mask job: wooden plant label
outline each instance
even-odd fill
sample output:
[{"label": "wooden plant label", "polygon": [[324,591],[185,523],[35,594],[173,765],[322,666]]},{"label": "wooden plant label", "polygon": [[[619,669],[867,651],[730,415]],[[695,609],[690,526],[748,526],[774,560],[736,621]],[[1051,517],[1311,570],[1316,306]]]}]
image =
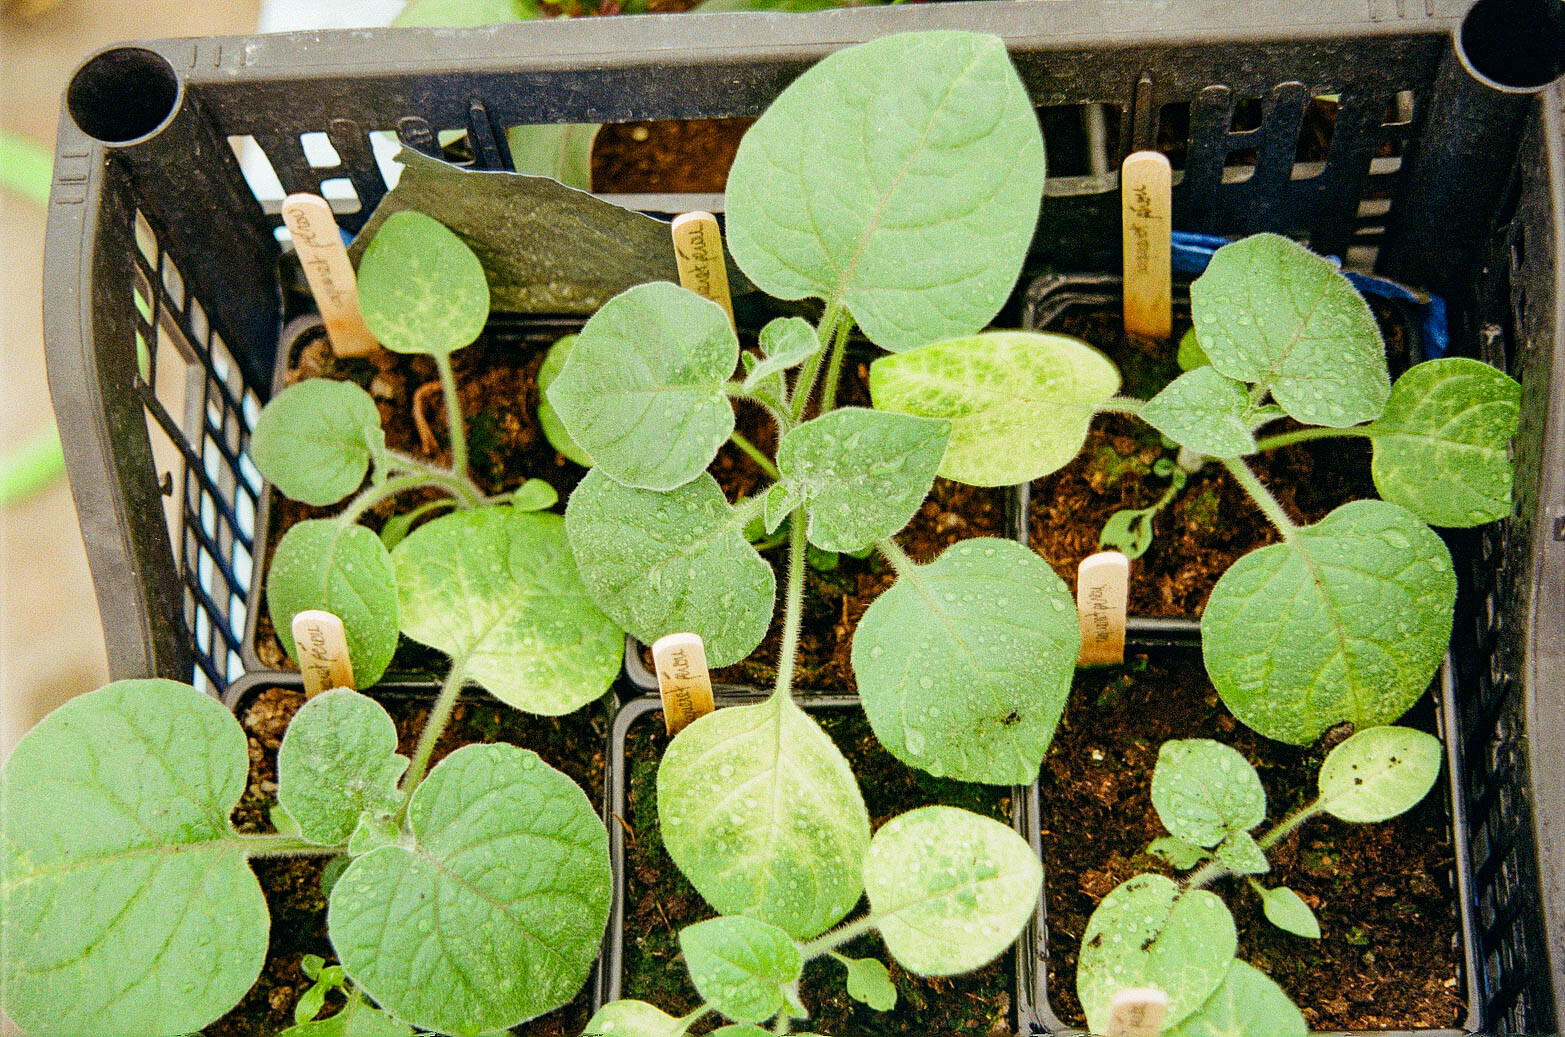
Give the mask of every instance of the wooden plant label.
[{"label": "wooden plant label", "polygon": [[1163,991],[1153,988],[1138,988],[1119,991],[1111,1000],[1110,1017],[1106,1037],[1158,1037],[1167,1011],[1168,997]]},{"label": "wooden plant label", "polygon": [[1164,339],[1171,335],[1171,169],[1168,159],[1158,151],[1140,151],[1128,156],[1122,166],[1123,297],[1125,330],[1129,333]]},{"label": "wooden plant label", "polygon": [[342,357],[365,356],[375,351],[379,346],[364,320],[359,305],[355,274],[329,204],[316,194],[301,193],[288,196],[283,202],[282,217],[291,236],[335,354]]},{"label": "wooden plant label", "polygon": [[292,630],[307,698],[337,687],[356,689],[342,621],[334,614],[321,610],[306,610],[297,614],[292,622]]},{"label": "wooden plant label", "polygon": [[734,323],[734,318],[720,229],[716,218],[710,213],[697,211],[680,215],[673,220],[671,228],[681,286],[720,305]]},{"label": "wooden plant label", "polygon": [[1078,574],[1077,604],[1082,644],[1078,664],[1084,666],[1122,663],[1124,655],[1129,574],[1129,558],[1119,551],[1106,551],[1089,556],[1080,563]]},{"label": "wooden plant label", "polygon": [[713,711],[714,701],[702,637],[692,633],[675,633],[660,638],[651,647],[662,699],[664,718],[668,734],[672,736],[699,718]]}]

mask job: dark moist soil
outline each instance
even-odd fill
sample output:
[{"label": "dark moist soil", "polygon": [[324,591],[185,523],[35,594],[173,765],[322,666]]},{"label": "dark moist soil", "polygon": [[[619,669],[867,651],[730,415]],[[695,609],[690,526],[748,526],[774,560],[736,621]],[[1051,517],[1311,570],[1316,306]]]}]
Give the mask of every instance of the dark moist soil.
[{"label": "dark moist soil", "polygon": [[592,188],[599,193],[721,193],[742,136],[755,119],[751,118],[622,123],[603,126],[594,144],[591,169]]},{"label": "dark moist soil", "polygon": [[[293,1007],[310,984],[299,969],[304,954],[317,954],[330,963],[335,960],[326,930],[326,897],[320,885],[328,858],[252,860],[271,913],[271,932],[267,958],[258,982],[233,1010],[203,1031],[206,1037],[268,1037],[293,1024]],[[526,715],[483,696],[459,701],[431,759],[436,762],[463,744],[503,742],[531,749],[577,782],[595,805],[602,799],[608,721],[604,711],[593,706],[561,718]],[[250,767],[247,788],[231,820],[241,832],[275,832],[267,813],[276,800],[276,752],[289,722],[305,698],[300,691],[275,687],[256,694],[238,714],[247,736]],[[582,1032],[592,1011],[590,990],[585,988],[570,1004],[516,1029],[529,1037],[575,1037]],[[397,724],[400,753],[411,755],[427,717],[430,701],[388,696],[379,699]],[[331,996],[326,1011],[331,1014],[342,1007],[341,997]]]},{"label": "dark moist soil", "polygon": [[[674,865],[663,846],[657,822],[655,772],[668,741],[659,711],[650,712],[631,726],[626,735],[627,803],[625,858],[625,932],[621,997],[645,1000],[677,1016],[700,1004],[678,950],[677,932],[682,928],[714,914]],[[848,957],[875,957],[887,964],[899,995],[896,1009],[880,1013],[846,997],[844,969],[827,957],[806,966],[800,994],[812,1017],[795,1027],[838,1037],[957,1037],[1013,1033],[1014,956],[1009,952],[979,971],[958,977],[926,978],[908,974],[890,958],[876,934],[845,944],[839,951]],[[812,713],[860,777],[866,805],[875,830],[904,811],[932,804],[954,805],[1010,824],[1012,790],[935,778],[901,764],[881,748],[859,708],[836,708]],[[710,1016],[692,1031],[704,1034],[719,1025]],[[866,907],[863,903],[849,917],[858,917]]]},{"label": "dark moist soil", "polygon": [[[863,559],[840,554],[836,567],[825,572],[808,564],[794,685],[802,691],[856,693],[850,658],[852,634],[867,607],[894,582],[894,571],[876,552]],[[938,478],[928,498],[896,541],[915,561],[928,562],[957,541],[978,537],[1005,537],[1005,491],[967,486]],[[786,590],[787,546],[781,545],[762,553],[775,571],[778,600],[770,629],[759,647],[740,663],[714,670],[713,679],[721,683],[768,687],[775,679],[785,614],[780,602]],[[730,444],[723,447],[710,470],[731,500],[756,493],[771,481],[749,457]],[[870,356],[852,357],[845,363],[837,398],[840,406],[871,406],[867,385]],[[762,408],[741,403],[736,426],[769,456],[775,456],[775,426]],[[643,663],[653,669],[649,648],[642,647]]]},{"label": "dark moist soil", "polygon": [[[1453,1027],[1465,1017],[1456,946],[1458,924],[1442,782],[1416,809],[1382,824],[1350,824],[1329,818],[1312,819],[1271,852],[1272,872],[1260,877],[1266,886],[1286,885],[1307,900],[1319,919],[1323,937],[1315,942],[1282,932],[1265,921],[1258,898],[1241,880],[1227,879],[1212,886],[1233,911],[1239,932],[1239,955],[1281,984],[1302,1010],[1312,1030]],[[1152,840],[1165,834],[1150,801],[1150,780],[1162,742],[1172,738],[1211,738],[1232,746],[1257,766],[1268,800],[1268,827],[1314,797],[1320,760],[1346,732],[1329,732],[1317,746],[1301,749],[1264,739],[1238,723],[1222,706],[1194,654],[1132,655],[1124,667],[1079,670],[1062,724],[1046,756],[1040,777],[1041,823],[1049,945],[1048,1000],[1063,1022],[1084,1025],[1075,990],[1077,953],[1088,919],[1102,897],[1138,872],[1178,873],[1143,851]],[[1427,700],[1402,723],[1434,730]]]},{"label": "dark moist soil", "polygon": [[[1139,419],[1107,413],[1094,419],[1082,452],[1065,468],[1032,484],[1029,511],[1030,545],[1051,563],[1073,592],[1080,560],[1100,550],[1097,540],[1105,522],[1117,510],[1152,506],[1164,495],[1170,482],[1151,473],[1158,458],[1176,458],[1177,448],[1164,447],[1161,434]],[[1249,550],[1281,540],[1275,529],[1218,461],[1190,476],[1184,488],[1155,519],[1155,539],[1144,555],[1133,561],[1128,611],[1139,616],[1197,618],[1219,576]],[[1246,459],[1294,520],[1312,524],[1346,501],[1378,497],[1368,468],[1372,451],[1366,439],[1345,437],[1298,444]],[[1125,335],[1119,310],[1072,308],[1047,329],[1079,337],[1105,352],[1122,371],[1124,394],[1147,400],[1181,373],[1175,359],[1179,337],[1189,326],[1188,308],[1177,314],[1172,338],[1158,343]],[[1393,377],[1408,366],[1408,346],[1398,312],[1376,300],[1371,305],[1384,336]],[[1265,435],[1301,427],[1289,420],[1268,426]]]}]

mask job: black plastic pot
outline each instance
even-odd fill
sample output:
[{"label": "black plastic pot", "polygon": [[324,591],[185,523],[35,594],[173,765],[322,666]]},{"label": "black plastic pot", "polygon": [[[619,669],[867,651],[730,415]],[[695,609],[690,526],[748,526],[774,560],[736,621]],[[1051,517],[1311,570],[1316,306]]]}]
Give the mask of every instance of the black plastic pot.
[{"label": "black plastic pot", "polygon": [[[789,16],[693,15],[547,21],[475,30],[392,30],[156,41],[113,48],[91,58],[74,78],[61,115],[46,255],[45,332],[52,390],[115,675],[189,678],[218,693],[243,676],[262,483],[246,455],[250,430],[270,387],[284,317],[275,206],[262,206],[242,175],[229,140],[253,139],[287,191],[319,191],[324,180],[344,181],[358,198],[339,218],[356,230],[386,190],[368,133],[393,130],[407,145],[435,152],[439,130],[465,130],[481,168],[504,168],[503,130],[514,124],[756,115],[808,64],[847,44],[896,31],[944,28],[993,32],[1006,39],[1033,99],[1049,118],[1072,106],[1108,105],[1113,128],[1103,163],[1053,167],[1029,271],[1118,267],[1118,202],[1112,170],[1128,151],[1163,144],[1182,158],[1174,194],[1174,226],[1220,235],[1276,230],[1363,265],[1440,293],[1451,303],[1453,353],[1483,357],[1517,375],[1524,389],[1515,513],[1507,522],[1454,541],[1464,579],[1451,655],[1458,713],[1447,740],[1460,760],[1477,910],[1474,938],[1481,1022],[1498,1033],[1565,1030],[1565,797],[1557,781],[1565,733],[1565,431],[1565,122],[1559,78],[1565,26],[1530,0],[1439,0],[1421,5],[1357,0],[1149,5],[1060,0],[1047,4],[916,5]],[[1301,113],[1312,94],[1338,96],[1339,116],[1323,162],[1295,162]],[[311,166],[300,139],[323,133],[339,156],[335,166]],[[657,211],[720,207],[720,198],[635,199]]]}]

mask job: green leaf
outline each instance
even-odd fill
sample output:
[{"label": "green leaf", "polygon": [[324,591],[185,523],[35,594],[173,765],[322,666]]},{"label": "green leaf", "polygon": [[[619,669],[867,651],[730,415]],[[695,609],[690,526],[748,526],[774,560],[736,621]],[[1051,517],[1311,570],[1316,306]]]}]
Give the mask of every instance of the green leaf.
[{"label": "green leaf", "polygon": [[[722,1026],[712,1032],[711,1037],[770,1037],[771,1032],[754,1024],[741,1024],[735,1023]],[[808,1035],[797,1035],[797,1037],[808,1037]]]},{"label": "green leaf", "polygon": [[1174,836],[1166,836],[1155,839],[1148,847],[1148,853],[1165,861],[1177,870],[1187,870],[1195,867],[1208,857],[1208,852],[1201,847]]},{"label": "green leaf", "polygon": [[1234,873],[1239,875],[1262,874],[1270,870],[1270,866],[1264,852],[1252,836],[1246,831],[1237,830],[1229,833],[1217,847],[1217,856],[1220,862]]},{"label": "green leaf", "polygon": [[682,1037],[688,1030],[678,1020],[650,1004],[636,1000],[619,1000],[605,1004],[592,1016],[583,1032],[583,1037]]},{"label": "green leaf", "polygon": [[1512,467],[1508,443],[1519,426],[1520,385],[1501,371],[1473,359],[1450,357],[1415,365],[1393,385],[1384,413],[1365,429],[1373,444],[1372,475],[1382,498],[1402,505],[1434,525],[1468,528],[1506,517],[1511,511]]},{"label": "green leaf", "polygon": [[876,408],[952,421],[951,437],[939,475],[971,485],[996,486],[1025,482],[1062,468],[1081,451],[1096,405],[1112,396],[1119,388],[1119,374],[1110,361],[1094,348],[1068,336],[1019,332],[993,332],[935,343],[900,355],[880,357],[871,365],[869,386]]},{"label": "green leaf", "polygon": [[550,177],[567,186],[583,191],[591,190],[591,157],[600,126],[594,124],[564,123],[514,126],[507,130],[507,142],[515,173]]},{"label": "green leaf", "polygon": [[1142,509],[1122,509],[1110,514],[1099,534],[1099,547],[1103,550],[1118,550],[1132,560],[1139,558],[1149,549],[1155,537],[1155,519],[1158,508]]},{"label": "green leaf", "polygon": [[1424,691],[1447,646],[1457,585],[1449,553],[1437,535],[1411,513],[1394,504],[1370,500],[1344,504],[1315,525],[1298,529],[1291,541],[1251,551],[1226,571],[1213,590],[1201,622],[1205,668],[1223,700],[1238,719],[1267,737],[1303,746],[1342,720],[1364,727],[1396,721]]},{"label": "green leaf", "polygon": [[773,484],[768,491],[764,500],[763,525],[765,535],[772,536],[789,517],[803,502],[803,490],[799,485],[791,482]]},{"label": "green leaf", "polygon": [[1106,896],[1090,918],[1082,942],[1077,971],[1077,992],[1091,1031],[1106,1031],[1112,996],[1122,989],[1154,986],[1168,995],[1169,1002],[1164,1027],[1171,1028],[1196,1011],[1221,984],[1235,956],[1237,937],[1232,917],[1220,897],[1206,890],[1182,891],[1172,879],[1144,873],[1126,881]]},{"label": "green leaf", "polygon": [[863,887],[861,868],[870,840],[869,819],[858,786],[844,757],[814,721],[787,697],[773,697],[758,705],[721,708],[685,728],[668,747],[658,772],[658,809],[663,840],[672,859],[711,906],[723,914],[744,914],[772,923],[800,940],[816,936],[840,920],[856,904]]},{"label": "green leaf", "polygon": [[1080,646],[1079,624],[1069,591],[1048,563],[1022,544],[983,537],[959,542],[930,564],[913,567],[868,607],[853,638],[852,663],[865,711],[879,740],[893,755],[936,776],[996,784],[1027,784],[1034,779],[1063,711]]},{"label": "green leaf", "polygon": [[328,910],[329,936],[349,977],[388,1012],[419,1027],[461,1036],[512,1026],[564,1004],[582,987],[597,956],[613,891],[606,832],[586,796],[575,783],[528,751],[502,744],[461,747],[441,761],[413,793],[406,818],[413,845],[384,846],[354,860],[333,889]]},{"label": "green leaf", "polygon": [[334,504],[360,488],[372,462],[384,456],[385,442],[378,409],[369,394],[353,383],[317,378],[298,383],[275,397],[261,412],[251,442],[251,452],[258,469],[277,490],[289,498],[320,507]]},{"label": "green leaf", "polygon": [[[413,1029],[369,1005],[354,993],[343,1010],[328,1018],[302,1022],[279,1033],[276,1037],[413,1037]],[[324,992],[324,988],[314,987],[311,991],[320,989]]]},{"label": "green leaf", "polygon": [[565,715],[602,695],[619,673],[623,650],[623,632],[592,603],[567,544],[563,519],[555,514],[491,507],[444,516],[421,526],[398,547],[392,558],[403,603],[402,630],[413,639],[449,654],[466,675],[508,704],[530,713]]},{"label": "green leaf", "polygon": [[1262,823],[1266,817],[1266,795],[1254,768],[1236,749],[1209,739],[1180,739],[1167,741],[1161,746],[1151,785],[1151,798],[1163,825],[1172,835],[1206,848],[1216,847],[1230,832],[1245,831]]},{"label": "green leaf", "polygon": [[1184,332],[1177,347],[1176,363],[1182,371],[1192,371],[1210,362],[1198,341],[1195,328],[1191,327]]},{"label": "green leaf", "polygon": [[1178,1026],[1164,1031],[1163,1037],[1306,1037],[1308,1029],[1302,1014],[1280,986],[1260,971],[1242,960],[1234,960],[1221,985],[1196,1012]]},{"label": "green leaf", "polygon": [[908,970],[926,976],[952,975],[972,971],[992,961],[1012,944],[1035,912],[1042,885],[1042,868],[1037,854],[1013,829],[999,822],[957,808],[930,805],[894,817],[875,834],[863,863],[865,888],[875,923],[891,955]]},{"label": "green leaf", "polygon": [[776,926],[752,918],[733,916],[716,918],[683,928],[679,934],[679,944],[696,990],[712,1009],[740,1023],[757,1023],[770,1019],[784,1008],[785,989],[798,982],[803,966],[803,957],[789,934]]},{"label": "green leaf", "polygon": [[912,519],[930,491],[949,438],[951,423],[854,407],[833,410],[786,433],[777,450],[777,465],[785,481],[798,487],[807,518],[807,539],[826,551],[857,551],[896,534]]},{"label": "green leaf", "polygon": [[538,402],[537,416],[540,426],[550,444],[565,458],[583,467],[592,467],[591,457],[571,437],[549,399],[549,389],[566,363],[579,337],[576,333],[561,337],[550,347],[537,374]]},{"label": "green leaf", "polygon": [[847,970],[846,990],[850,997],[865,1004],[878,1011],[884,1012],[893,1010],[897,1000],[897,990],[891,979],[887,966],[876,958],[854,959],[835,955]]},{"label": "green leaf", "polygon": [[397,27],[432,27],[455,28],[519,22],[537,17],[537,6],[529,0],[411,0],[391,24]]},{"label": "green leaf", "polygon": [[1232,458],[1255,452],[1256,446],[1249,418],[1249,390],[1243,383],[1225,376],[1210,366],[1201,366],[1178,377],[1143,407],[1138,414],[1142,419],[1181,445],[1213,457]]},{"label": "green leaf", "polygon": [[274,551],[266,582],[268,611],[278,637],[291,659],[299,661],[292,633],[292,621],[299,612],[314,609],[326,610],[342,620],[356,685],[367,688],[377,683],[391,662],[397,646],[400,602],[390,554],[381,539],[365,527],[332,519],[300,521],[288,529]]},{"label": "green leaf", "polygon": [[1044,180],[1044,156],[1036,113],[1000,38],[961,32],[923,32],[889,36],[830,54],[794,81],[745,135],[729,174],[726,198],[729,245],[737,263],[764,292],[781,299],[816,297],[844,306],[872,341],[898,351],[981,329],[1000,309],[1018,278],[1038,215]]},{"label": "green leaf", "polygon": [[1261,899],[1263,912],[1268,921],[1278,928],[1290,933],[1309,939],[1319,939],[1321,935],[1318,921],[1309,905],[1294,891],[1286,887],[1265,888],[1256,883],[1255,888]]},{"label": "green leaf", "polygon": [[603,472],[625,486],[668,491],[689,482],[704,471],[734,430],[734,412],[723,387],[738,361],[738,341],[722,307],[674,284],[657,282],[636,287],[612,299],[588,321],[547,394],[567,432]]},{"label": "green leaf", "polygon": [[511,494],[510,504],[516,511],[523,512],[548,510],[558,502],[558,493],[550,483],[540,478],[529,478]]},{"label": "green leaf", "polygon": [[595,469],[576,487],[566,509],[566,529],[584,581],[593,599],[622,627],[647,644],[670,632],[695,632],[704,639],[709,666],[725,666],[745,658],[762,640],[770,623],[775,597],[775,574],[742,534],[747,513],[730,507],[713,477],[704,472],[694,481],[668,493],[626,488]]},{"label": "green leaf", "polygon": [[20,740],[0,774],[4,856],[0,860],[0,978],[7,1012],[24,1031],[39,1037],[80,1037],[84,1034],[161,1035],[196,1031],[228,1011],[254,984],[266,955],[269,927],[266,900],[227,821],[246,787],[248,760],[245,736],[236,720],[216,699],[168,680],[126,680],[72,699],[39,722]]},{"label": "green leaf", "polygon": [[1434,736],[1410,728],[1386,726],[1362,729],[1333,749],[1327,756],[1319,772],[1320,809],[1346,822],[1371,823],[1387,820],[1409,810],[1425,797],[1439,776],[1442,760],[1442,745]]},{"label": "green leaf", "polygon": [[759,343],[763,356],[750,370],[743,383],[743,392],[750,393],[765,380],[779,376],[785,371],[800,364],[822,350],[823,346],[813,327],[799,316],[771,320],[760,332]]},{"label": "green leaf", "polygon": [[393,550],[408,534],[416,522],[426,515],[441,509],[455,506],[456,502],[453,498],[440,498],[420,505],[411,511],[394,515],[387,519],[383,524],[378,535],[382,543],[388,551]]},{"label": "green leaf", "polygon": [[358,857],[382,846],[399,843],[401,833],[394,819],[380,815],[367,813],[359,818],[357,824],[347,841],[346,851],[349,857]]},{"label": "green leaf", "polygon": [[476,340],[487,322],[490,304],[489,289],[478,259],[462,240],[437,221],[419,212],[406,211],[393,214],[381,224],[359,263],[358,276],[361,309],[367,325],[380,343],[394,352],[446,356]]},{"label": "green leaf", "polygon": [[314,696],[298,711],[288,727],[277,753],[278,804],[298,823],[301,837],[322,845],[344,844],[357,826],[361,814],[391,814],[401,804],[398,782],[409,761],[396,753],[398,739],[395,725],[378,702],[343,687]]},{"label": "green leaf", "polygon": [[1382,339],[1367,303],[1332,263],[1279,235],[1258,234],[1217,250],[1204,274],[1191,285],[1192,312],[1202,348],[1216,370],[1234,379],[1257,384],[1269,392],[1290,416],[1306,424],[1343,428],[1378,417],[1388,398],[1389,380]]}]

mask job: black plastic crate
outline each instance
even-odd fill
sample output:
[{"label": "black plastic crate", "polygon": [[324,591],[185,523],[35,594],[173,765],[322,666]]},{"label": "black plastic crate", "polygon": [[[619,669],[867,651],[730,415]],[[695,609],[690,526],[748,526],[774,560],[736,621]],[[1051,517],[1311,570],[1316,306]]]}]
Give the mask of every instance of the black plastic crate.
[{"label": "black plastic crate", "polygon": [[[1239,7],[1207,0],[1167,6],[1058,0],[1049,3],[935,5],[783,16],[695,15],[563,20],[476,30],[381,30],[148,42],[108,50],[89,60],[71,83],[60,128],[46,259],[45,327],[51,386],[116,678],[163,674],[222,691],[241,676],[248,596],[258,576],[257,513],[265,488],[246,454],[252,423],[269,390],[285,307],[276,206],[258,202],[230,146],[248,140],[265,153],[281,187],[336,197],[344,227],[358,228],[386,189],[373,133],[436,154],[443,131],[465,132],[478,168],[505,168],[504,129],[516,124],[755,115],[811,61],[853,42],[896,31],[958,27],[1005,37],[1046,124],[1079,109],[1101,111],[1107,148],[1059,149],[1029,269],[1114,270],[1118,264],[1117,161],[1132,149],[1161,146],[1176,162],[1175,226],[1220,235],[1274,230],[1447,297],[1453,318],[1452,350],[1506,366],[1524,385],[1516,512],[1506,523],[1454,539],[1465,583],[1451,652],[1459,717],[1448,734],[1461,759],[1473,865],[1480,1018],[1497,1033],[1565,1029],[1565,796],[1557,782],[1565,755],[1565,120],[1565,5],[1547,0],[1399,0],[1254,0]],[[1336,118],[1321,158],[1299,159],[1299,134],[1311,98],[1336,96]],[[634,198],[651,211],[721,206],[720,197]]]}]

